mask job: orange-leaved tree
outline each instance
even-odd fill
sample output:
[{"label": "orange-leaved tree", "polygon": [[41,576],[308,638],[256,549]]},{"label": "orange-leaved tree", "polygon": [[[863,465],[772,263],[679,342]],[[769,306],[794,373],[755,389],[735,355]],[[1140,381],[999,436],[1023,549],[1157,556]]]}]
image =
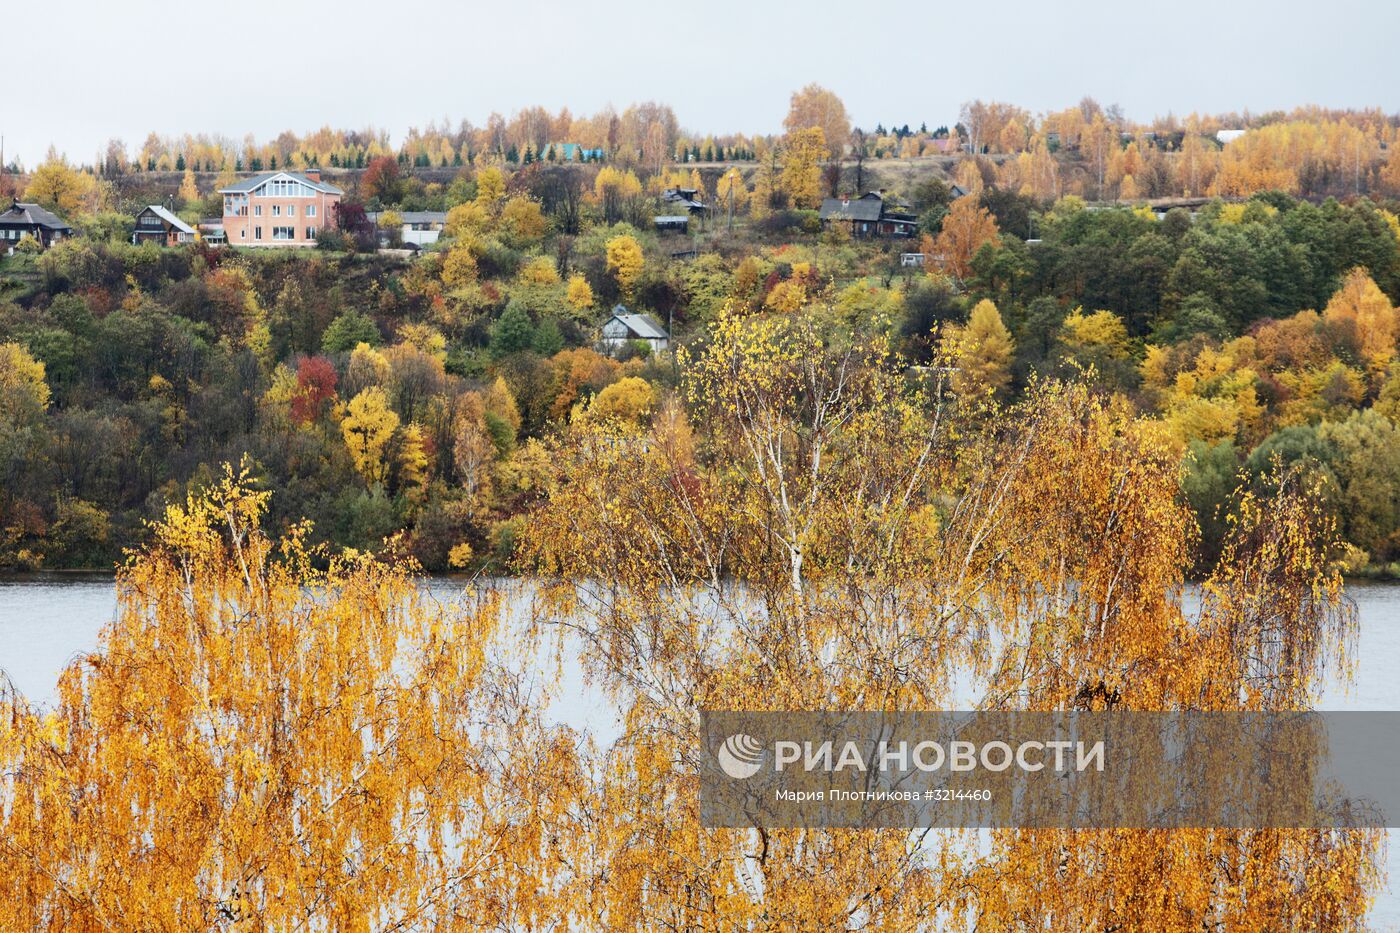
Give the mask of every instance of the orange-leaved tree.
[{"label": "orange-leaved tree", "polygon": [[563,818],[575,777],[568,746],[540,732],[516,682],[502,672],[494,657],[498,599],[484,595],[447,610],[421,597],[408,567],[357,554],[321,555],[306,546],[304,526],[275,542],[259,529],[268,496],[231,471],[218,484],[169,510],[117,577],[120,609],[95,653],[75,661],[62,675],[55,710],[35,709],[9,689],[0,698],[0,930],[226,929],[249,930],[335,929],[350,930],[505,928],[520,918],[556,916],[569,892],[561,867],[571,858],[570,838],[547,835]]},{"label": "orange-leaved tree", "polygon": [[625,712],[623,735],[602,763],[588,822],[594,891],[586,920],[609,929],[740,929],[794,924],[813,929],[1360,929],[1376,875],[1377,833],[1357,830],[997,831],[983,845],[965,832],[941,830],[702,829],[697,800],[700,710],[946,709],[969,681],[985,710],[1068,710],[1111,696],[1119,708],[1146,710],[1300,709],[1352,630],[1327,553],[1331,535],[1314,492],[1285,477],[1275,500],[1237,503],[1234,538],[1192,612],[1181,597],[1198,532],[1181,495],[1179,449],[1162,424],[1136,417],[1130,402],[1074,384],[1044,384],[1003,412],[964,399],[933,370],[911,374],[880,337],[823,331],[820,313],[721,315],[699,356],[684,356],[686,418],[670,406],[649,425],[579,420],[556,445],[554,491],[533,516],[524,545],[525,560],[547,577],[558,618],[584,637],[584,661]]}]

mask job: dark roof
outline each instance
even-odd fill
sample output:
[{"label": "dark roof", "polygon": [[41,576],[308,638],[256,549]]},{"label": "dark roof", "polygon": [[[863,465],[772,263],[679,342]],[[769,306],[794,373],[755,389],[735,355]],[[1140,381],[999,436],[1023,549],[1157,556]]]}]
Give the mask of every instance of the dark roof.
[{"label": "dark roof", "polygon": [[17,223],[63,231],[67,231],[72,229],[68,224],[47,210],[37,204],[17,202],[12,203],[10,209],[0,214],[0,223]]},{"label": "dark roof", "polygon": [[316,181],[299,172],[277,171],[259,174],[237,182],[227,187],[218,189],[220,193],[243,193],[250,192],[269,180],[283,176],[299,181],[317,190],[331,194],[343,194],[343,190],[336,186],[323,181]]},{"label": "dark roof", "polygon": [[858,199],[827,198],[823,200],[819,214],[821,219],[833,219],[872,222],[880,219],[883,207],[883,200],[878,194],[870,193]]},{"label": "dark roof", "polygon": [[674,188],[663,191],[662,200],[668,204],[683,205],[691,212],[707,210],[707,206],[696,198],[699,189],[681,188]]}]

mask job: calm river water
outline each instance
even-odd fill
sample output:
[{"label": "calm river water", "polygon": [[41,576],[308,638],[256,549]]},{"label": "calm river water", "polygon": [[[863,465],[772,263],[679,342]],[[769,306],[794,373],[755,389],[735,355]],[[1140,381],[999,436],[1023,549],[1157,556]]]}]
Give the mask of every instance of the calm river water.
[{"label": "calm river water", "polygon": [[[112,619],[117,605],[111,577],[42,577],[0,578],[0,667],[26,696],[37,703],[53,703],[59,671],[77,655],[95,648],[101,626]],[[1359,610],[1360,625],[1355,676],[1349,687],[1333,682],[1324,689],[1320,708],[1332,710],[1400,710],[1400,584],[1362,584],[1348,589]],[[617,723],[609,704],[586,687],[576,665],[565,667],[554,707],[556,720],[590,730],[603,741],[617,734]],[[1389,853],[1390,888],[1381,892],[1372,912],[1373,930],[1400,933],[1400,830],[1391,830]],[[427,583],[430,593],[445,601],[460,592],[462,581],[434,578]]]}]

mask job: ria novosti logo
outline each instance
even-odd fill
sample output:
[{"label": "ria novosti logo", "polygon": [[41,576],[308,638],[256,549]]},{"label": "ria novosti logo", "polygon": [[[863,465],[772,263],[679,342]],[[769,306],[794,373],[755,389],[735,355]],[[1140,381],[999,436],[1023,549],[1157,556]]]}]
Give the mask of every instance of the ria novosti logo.
[{"label": "ria novosti logo", "polygon": [[716,754],[721,770],[729,777],[735,779],[746,779],[755,775],[762,767],[764,754],[762,745],[755,737],[742,733],[737,733],[728,737],[721,745]]},{"label": "ria novosti logo", "polygon": [[[872,750],[855,741],[775,741],[772,747],[774,771],[796,770],[835,773],[847,771],[866,772],[971,772],[979,770],[994,773],[1013,769],[1033,773],[1048,769],[1054,773],[1105,771],[1106,741],[1087,742],[1061,739],[1044,741],[1030,740],[1013,743],[997,740],[980,743],[966,740],[905,742],[879,741]],[[759,739],[741,731],[726,738],[715,753],[722,772],[732,779],[749,779],[762,770],[769,751]]]}]

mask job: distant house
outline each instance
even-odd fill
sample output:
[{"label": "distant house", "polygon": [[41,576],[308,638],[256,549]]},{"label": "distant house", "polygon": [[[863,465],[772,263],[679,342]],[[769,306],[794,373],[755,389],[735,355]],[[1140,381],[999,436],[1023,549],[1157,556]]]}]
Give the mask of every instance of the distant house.
[{"label": "distant house", "polygon": [[923,266],[925,262],[925,254],[921,252],[905,252],[901,254],[900,260],[903,267],[910,267]]},{"label": "distant house", "polygon": [[33,237],[41,247],[46,248],[66,237],[72,236],[74,230],[57,216],[36,204],[14,201],[8,210],[0,214],[0,249],[10,253],[26,235]]},{"label": "distant house", "polygon": [[136,215],[132,243],[138,245],[147,241],[170,246],[193,242],[198,238],[196,230],[160,205],[152,205],[146,207]]},{"label": "distant house", "polygon": [[[427,211],[396,211],[402,221],[401,243],[421,247],[437,242],[445,225],[447,216],[446,212]],[[367,218],[377,229],[382,212],[367,212]]]},{"label": "distant house", "polygon": [[691,214],[703,212],[710,208],[698,199],[699,189],[681,188],[670,188],[663,191],[662,200],[665,204],[684,208]]},{"label": "distant house", "polygon": [[913,237],[917,231],[917,218],[913,214],[891,209],[883,195],[876,192],[869,192],[859,198],[828,198],[823,200],[819,214],[823,225],[840,224],[849,224],[852,235],[856,237]]},{"label": "distant house", "polygon": [[284,171],[259,174],[218,191],[224,196],[223,224],[227,241],[235,246],[315,247],[320,229],[334,224],[333,211],[343,195],[342,189],[321,180],[320,169],[309,169],[302,173]]},{"label": "distant house", "polygon": [[682,215],[659,215],[654,217],[654,224],[659,232],[688,232],[690,218],[688,214]]},{"label": "distant house", "polygon": [[669,344],[669,335],[659,322],[651,315],[631,313],[625,306],[619,304],[613,310],[612,317],[602,326],[602,342],[604,346],[613,349],[619,348],[630,342],[641,341],[649,345],[653,353],[666,350]]},{"label": "distant house", "polygon": [[1248,131],[1244,129],[1230,129],[1228,130],[1221,130],[1216,133],[1215,138],[1222,146],[1227,145],[1245,134]]}]

